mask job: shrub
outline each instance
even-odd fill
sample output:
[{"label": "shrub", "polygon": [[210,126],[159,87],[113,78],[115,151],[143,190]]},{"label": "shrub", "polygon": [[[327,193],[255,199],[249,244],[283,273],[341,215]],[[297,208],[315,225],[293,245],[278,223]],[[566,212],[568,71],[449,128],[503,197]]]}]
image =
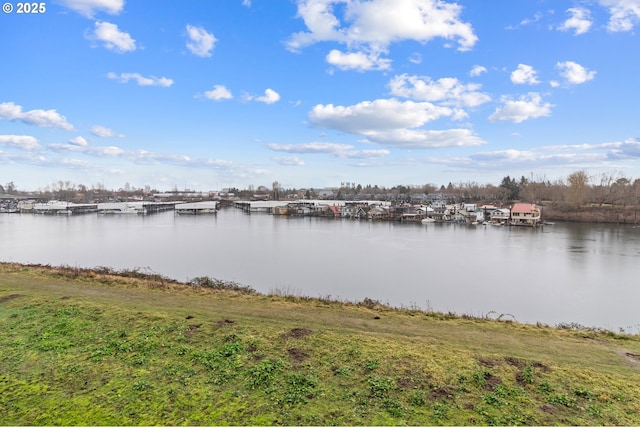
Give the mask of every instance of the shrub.
[{"label": "shrub", "polygon": [[206,276],[201,276],[190,280],[188,284],[195,287],[202,287],[219,290],[233,291],[245,294],[254,294],[257,292],[249,286],[245,286],[231,281],[225,281],[213,278]]}]

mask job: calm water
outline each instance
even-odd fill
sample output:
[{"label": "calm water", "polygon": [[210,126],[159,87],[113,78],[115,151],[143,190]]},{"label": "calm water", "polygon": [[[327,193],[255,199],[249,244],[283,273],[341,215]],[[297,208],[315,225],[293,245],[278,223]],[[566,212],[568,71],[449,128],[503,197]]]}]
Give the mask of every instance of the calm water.
[{"label": "calm water", "polygon": [[504,316],[521,322],[572,323],[640,333],[640,227],[587,224],[558,224],[540,229],[439,224],[413,225],[305,218],[284,218],[261,214],[248,215],[229,207],[215,216],[175,216],[173,212],[144,216],[129,215],[107,216],[93,214],[68,217],[9,214],[0,214],[0,260],[86,267],[107,266],[119,269],[140,268],[181,280],[204,276],[236,281],[262,292],[281,291],[298,295],[325,296],[358,302],[367,297],[398,306],[412,306],[461,314]]}]

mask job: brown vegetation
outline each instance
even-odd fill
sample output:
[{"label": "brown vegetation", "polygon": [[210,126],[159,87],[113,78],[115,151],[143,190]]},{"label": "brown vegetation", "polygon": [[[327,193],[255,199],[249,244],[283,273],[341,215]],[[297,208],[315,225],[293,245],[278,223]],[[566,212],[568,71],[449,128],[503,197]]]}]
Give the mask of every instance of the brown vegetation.
[{"label": "brown vegetation", "polygon": [[612,205],[602,206],[582,206],[577,208],[568,204],[551,204],[543,206],[543,217],[545,221],[563,221],[578,222],[601,223],[630,224],[637,224],[640,220],[640,207],[636,206],[630,207],[610,206]]}]

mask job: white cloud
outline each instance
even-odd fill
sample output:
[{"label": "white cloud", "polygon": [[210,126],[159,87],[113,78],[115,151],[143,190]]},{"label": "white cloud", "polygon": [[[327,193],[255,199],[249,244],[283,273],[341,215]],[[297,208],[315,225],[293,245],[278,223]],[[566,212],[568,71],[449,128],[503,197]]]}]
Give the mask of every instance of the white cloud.
[{"label": "white cloud", "polygon": [[[347,60],[361,63],[364,58],[378,58],[381,53],[386,53],[388,46],[393,43],[410,40],[426,43],[436,38],[457,41],[458,50],[464,51],[472,48],[478,39],[469,23],[463,22],[459,19],[462,9],[458,4],[445,2],[438,0],[373,0],[364,2],[339,0],[298,0],[298,16],[304,20],[307,30],[293,34],[287,42],[287,47],[294,52],[307,46],[320,42],[336,42],[346,45],[351,52],[348,57],[335,53],[327,58],[344,64]],[[363,52],[361,57],[352,56],[357,51]],[[342,16],[337,16],[336,10],[343,11]],[[354,67],[347,67],[343,69],[354,69]],[[379,58],[376,63],[381,64]]]},{"label": "white cloud", "polygon": [[143,76],[138,73],[122,73],[119,75],[115,73],[111,72],[107,74],[107,77],[114,80],[118,80],[122,83],[126,83],[130,80],[135,80],[139,86],[151,86],[170,87],[174,82],[173,80],[168,78],[164,77],[159,78],[154,76],[146,77]]},{"label": "white cloud", "polygon": [[557,28],[562,31],[567,31],[574,30],[574,35],[580,35],[588,32],[591,27],[592,23],[591,16],[591,12],[587,9],[579,7],[566,9],[568,13],[572,16]]},{"label": "white cloud", "polygon": [[511,81],[515,84],[526,84],[533,85],[541,82],[537,79],[537,73],[532,66],[524,64],[519,64],[516,70],[511,73]]},{"label": "white cloud", "polygon": [[558,62],[555,67],[560,70],[560,73],[565,79],[568,84],[581,84],[593,79],[597,73],[594,71],[589,71],[581,65],[571,61],[564,62]]},{"label": "white cloud", "polygon": [[475,77],[487,72],[487,68],[483,66],[478,65],[474,65],[471,71],[470,72],[470,76]]},{"label": "white cloud", "polygon": [[517,161],[533,161],[539,159],[540,155],[530,151],[511,149],[499,150],[488,152],[484,152],[471,155],[470,158],[479,161],[508,161],[512,162]]},{"label": "white cloud", "polygon": [[610,17],[607,27],[608,30],[612,32],[621,32],[632,31],[636,24],[640,23],[640,0],[599,0],[599,4],[609,9]]},{"label": "white cloud", "polygon": [[16,147],[20,149],[27,150],[36,150],[40,148],[37,139],[31,136],[23,135],[0,135],[0,144],[7,145],[12,147]]},{"label": "white cloud", "polygon": [[373,53],[369,54],[362,52],[356,52],[344,53],[335,49],[330,51],[325,60],[330,64],[335,66],[342,70],[354,70],[358,71],[381,70],[389,69],[391,61],[387,59],[380,58],[378,53]]},{"label": "white cloud", "polygon": [[640,141],[636,138],[631,138],[621,142],[608,144],[611,148],[608,154],[607,154],[609,158],[618,159],[626,159],[631,158],[633,159],[640,158]]},{"label": "white cloud", "polygon": [[309,142],[311,143],[293,144],[268,144],[267,147],[274,151],[303,154],[328,154],[340,158],[349,158],[366,159],[383,157],[391,153],[387,150],[356,150],[352,145],[346,144],[341,144],[322,142]]},{"label": "white cloud", "polygon": [[208,170],[212,169],[225,171],[225,173],[235,177],[245,177],[264,174],[265,170],[253,168],[227,160],[208,158],[192,158],[186,155],[180,155],[159,153],[142,150],[137,150],[125,153],[126,158],[137,164],[149,165],[166,164]]},{"label": "white cloud", "polygon": [[395,129],[387,131],[374,131],[367,133],[368,139],[373,142],[389,146],[394,146],[408,148],[435,148],[454,147],[473,146],[485,144],[486,142],[469,130],[465,129],[429,130],[415,129]]},{"label": "white cloud", "polygon": [[478,91],[481,87],[481,84],[464,84],[455,78],[442,78],[435,81],[425,76],[411,76],[406,74],[402,74],[393,78],[388,85],[392,95],[408,98],[421,101],[440,102],[444,105],[475,107],[491,100],[490,96]]},{"label": "white cloud", "polygon": [[81,136],[76,136],[78,137],[73,138],[70,140],[69,141],[70,144],[77,146],[84,147],[88,146],[86,139]]},{"label": "white cloud", "polygon": [[512,149],[478,153],[470,156],[470,160],[474,163],[473,167],[480,168],[499,168],[519,166],[522,167],[529,167],[528,165],[539,167],[553,165],[565,165],[574,164],[580,162],[591,162],[597,160],[603,160],[606,156],[601,153],[549,153],[538,151],[532,151]]},{"label": "white cloud", "polygon": [[[6,162],[11,163],[18,161],[25,163],[50,166],[60,166],[64,168],[81,168],[88,169],[92,172],[101,171],[106,175],[119,174],[135,174],[137,165],[158,165],[161,172],[157,179],[165,178],[170,170],[167,166],[174,166],[198,169],[208,173],[213,170],[224,171],[224,177],[243,178],[265,175],[268,171],[227,160],[211,158],[194,158],[183,154],[161,153],[143,150],[125,150],[116,146],[96,146],[77,144],[82,141],[75,139],[66,144],[50,144],[46,146],[49,151],[56,154],[48,158],[41,154],[46,153],[41,150],[21,153],[0,150],[0,163]],[[34,150],[41,147],[33,145],[32,136],[21,140],[8,135],[4,138],[0,137],[0,148],[3,143],[13,146],[15,141],[21,143],[24,149]],[[103,163],[91,163],[85,159],[88,157],[115,159],[124,162],[131,162],[133,169],[122,164],[117,169],[112,167],[106,168]]]},{"label": "white cloud", "polygon": [[399,101],[395,99],[380,99],[372,101],[365,101],[352,106],[316,105],[309,114],[309,120],[314,126],[335,129],[345,132],[365,135],[371,131],[390,130],[400,128],[413,128],[421,126],[430,121],[436,120],[444,116],[449,116],[453,114],[453,110],[445,107],[439,107],[427,102]]},{"label": "white cloud", "polygon": [[432,130],[418,129],[427,123],[443,117],[453,117],[460,114],[459,110],[436,106],[428,102],[399,101],[395,99],[379,99],[374,101],[366,101],[352,106],[316,105],[309,114],[309,120],[312,125],[365,136],[368,141],[389,146],[395,146],[421,148],[429,148],[451,146],[461,146],[482,144],[485,143],[468,129]]},{"label": "white cloud", "polygon": [[254,95],[245,94],[244,99],[248,101],[254,100],[258,102],[262,102],[268,104],[272,104],[278,102],[280,99],[280,95],[275,91],[269,88],[267,88],[263,96],[258,97],[252,96]]},{"label": "white cloud", "polygon": [[386,156],[390,154],[390,151],[383,149],[376,150],[349,150],[342,153],[338,156],[351,159],[367,159],[378,158]]},{"label": "white cloud", "polygon": [[53,161],[49,163],[52,165],[57,165],[61,166],[65,169],[87,169],[92,167],[91,163],[85,160],[64,158],[57,161]]},{"label": "white cloud", "polygon": [[246,7],[250,7],[251,5],[251,0],[242,0],[242,5]]},{"label": "white cloud", "polygon": [[315,154],[320,153],[329,154],[333,154],[353,149],[353,145],[322,142],[309,142],[311,143],[293,144],[278,144],[274,143],[266,145],[268,148],[274,151],[303,154]]},{"label": "white cloud", "polygon": [[103,126],[97,125],[94,126],[92,126],[91,131],[92,134],[99,137],[117,137],[115,136],[122,138],[125,136],[121,134],[116,134],[113,130]]},{"label": "white cloud", "polygon": [[204,28],[188,25],[186,27],[189,40],[186,45],[190,52],[197,56],[204,57],[211,57],[211,53],[217,40],[212,33],[208,33]]},{"label": "white cloud", "polygon": [[227,99],[232,99],[233,97],[232,93],[223,85],[214,85],[212,90],[204,92],[204,97],[211,100],[217,101]]},{"label": "white cloud", "polygon": [[40,109],[23,112],[22,107],[12,102],[0,103],[0,117],[12,121],[17,120],[27,124],[34,125],[41,127],[55,127],[67,130],[74,130],[73,126],[67,122],[67,119],[55,110],[42,110]]},{"label": "white cloud", "polygon": [[524,26],[540,21],[543,16],[544,15],[540,12],[536,12],[533,18],[526,18],[521,21],[519,25]]},{"label": "white cloud", "polygon": [[[554,147],[542,147],[532,150],[506,149],[475,153],[466,157],[434,158],[426,159],[426,162],[449,166],[451,170],[484,171],[503,171],[508,170],[515,171],[519,169],[524,173],[534,170],[540,171],[544,169],[563,170],[579,168],[611,167],[611,160],[620,160],[611,152],[603,152],[604,144],[600,147],[586,148],[576,146],[574,150],[564,150],[560,152]],[[632,142],[629,146],[630,150],[634,149]]]},{"label": "white cloud", "polygon": [[50,144],[47,146],[50,150],[58,152],[73,152],[99,157],[118,157],[124,155],[125,151],[118,147],[112,146],[102,147],[90,146],[87,144],[78,143],[77,141],[72,140],[67,144]]},{"label": "white cloud", "polygon": [[273,160],[278,163],[282,165],[289,166],[304,166],[304,160],[303,160],[296,156],[290,156],[286,157],[274,157]]},{"label": "white cloud", "polygon": [[528,93],[530,94],[520,96],[516,101],[507,97],[503,97],[503,106],[496,109],[494,113],[489,116],[489,120],[493,122],[500,121],[510,121],[515,123],[519,123],[530,119],[549,116],[553,105],[549,103],[543,103],[541,96],[537,93]]},{"label": "white cloud", "polygon": [[93,18],[97,12],[102,11],[112,15],[116,15],[120,13],[124,6],[124,0],[57,0],[57,2],[83,15],[88,18]]},{"label": "white cloud", "polygon": [[114,146],[110,146],[106,147],[91,147],[90,153],[91,152],[98,155],[111,156],[119,156],[125,153],[125,151],[124,150]]},{"label": "white cloud", "polygon": [[117,25],[107,22],[97,21],[95,25],[94,33],[89,35],[88,38],[92,40],[97,40],[103,42],[105,47],[110,50],[120,53],[131,52],[136,50],[136,46],[135,41],[128,33],[120,31]]},{"label": "white cloud", "polygon": [[421,64],[423,59],[422,60],[422,55],[419,53],[414,53],[409,57],[408,61],[414,64]]}]

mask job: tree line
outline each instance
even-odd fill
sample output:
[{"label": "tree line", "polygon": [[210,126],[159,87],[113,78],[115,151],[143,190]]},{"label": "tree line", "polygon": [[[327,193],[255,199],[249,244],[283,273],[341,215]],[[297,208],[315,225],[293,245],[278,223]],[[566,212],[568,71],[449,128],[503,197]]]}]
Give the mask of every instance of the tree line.
[{"label": "tree line", "polygon": [[[375,198],[381,195],[387,195],[396,200],[412,200],[412,196],[439,193],[448,201],[473,201],[491,203],[509,203],[517,200],[539,204],[556,204],[576,207],[588,205],[593,206],[614,206],[621,207],[640,206],[640,179],[632,179],[617,171],[605,172],[591,176],[586,170],[579,170],[570,174],[564,179],[549,180],[545,176],[516,178],[509,175],[505,176],[499,184],[481,184],[470,181],[438,186],[433,184],[385,186],[344,183],[334,189],[337,196],[342,199],[357,198]],[[89,187],[67,181],[58,181],[34,192],[20,191],[13,181],[0,186],[0,194],[6,195],[27,196],[72,201],[97,201],[106,199],[134,197],[146,197],[159,192],[151,187],[137,188],[128,183],[116,190],[107,190],[101,183]],[[269,193],[276,200],[299,196],[306,198],[318,197],[319,189],[311,189],[283,188],[276,180],[270,188],[260,185],[259,189]],[[245,189],[232,188],[228,190],[239,197],[252,196],[257,190],[252,184]]]}]

